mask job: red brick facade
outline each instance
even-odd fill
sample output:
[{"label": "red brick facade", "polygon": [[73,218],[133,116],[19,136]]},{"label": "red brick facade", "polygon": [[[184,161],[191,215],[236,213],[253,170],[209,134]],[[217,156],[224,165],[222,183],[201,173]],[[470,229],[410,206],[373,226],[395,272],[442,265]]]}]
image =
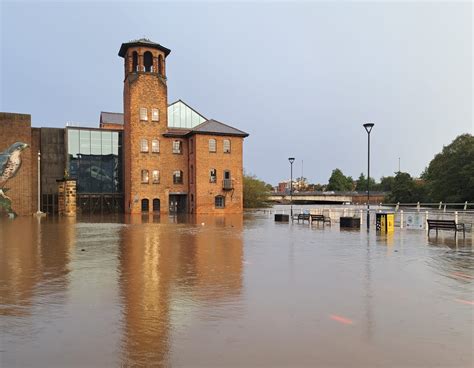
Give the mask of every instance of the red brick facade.
[{"label": "red brick facade", "polygon": [[[167,125],[167,109],[168,105],[166,77],[164,73],[166,52],[152,46],[133,44],[125,49],[123,55],[125,62],[124,99],[124,184],[125,212],[130,213],[155,212],[153,203],[159,201],[159,212],[166,213],[170,210],[170,196],[180,196],[186,203],[186,212],[195,213],[239,213],[243,211],[243,165],[242,161],[243,145],[243,137],[194,133],[184,129],[169,129]],[[144,72],[144,55],[148,52],[153,56],[153,69]],[[173,174],[176,170],[182,173],[182,183],[173,182]],[[215,139],[217,143],[216,152],[209,152],[209,139]],[[223,153],[223,139],[230,141],[231,152]],[[175,153],[172,146],[174,141],[180,141],[181,153]],[[215,169],[217,174],[217,182],[210,182],[210,169]],[[159,141],[159,152],[153,152],[152,143],[155,139]],[[152,109],[157,109],[159,113],[159,121],[153,121]],[[159,182],[153,182],[153,170],[159,170]],[[228,172],[227,190],[223,188],[224,171]],[[148,171],[148,183],[143,180],[143,170]],[[134,66],[133,53],[138,54],[138,63]],[[143,149],[141,140],[146,140],[147,149]],[[144,201],[148,203],[148,210],[144,206]],[[216,196],[222,196],[218,200],[216,207]],[[144,113],[146,108],[146,116],[139,116]],[[158,62],[161,58],[161,69]]]}]

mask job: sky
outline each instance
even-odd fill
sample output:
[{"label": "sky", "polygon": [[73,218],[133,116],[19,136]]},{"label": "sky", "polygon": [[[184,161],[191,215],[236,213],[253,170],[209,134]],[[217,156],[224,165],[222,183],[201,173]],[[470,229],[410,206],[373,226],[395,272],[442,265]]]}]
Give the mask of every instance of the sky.
[{"label": "sky", "polygon": [[72,2],[10,1],[0,0],[1,45],[0,70],[0,111],[32,114],[32,126],[63,127],[68,122],[97,127],[100,111],[123,112],[123,59],[117,55],[121,43],[144,36],[173,50],[166,60],[168,83],[168,101],[183,100],[204,115],[248,132],[244,148],[244,167],[247,172],[275,185],[290,176],[288,157],[295,157],[294,176],[304,175],[313,183],[326,183],[333,169],[338,168],[355,178],[367,170],[367,134],[361,124],[368,121],[375,123],[371,136],[371,176],[377,179],[401,170],[418,177],[435,155],[461,133],[474,133],[473,112],[473,6],[470,1],[400,2],[375,1],[289,2],[98,2],[82,1]]}]

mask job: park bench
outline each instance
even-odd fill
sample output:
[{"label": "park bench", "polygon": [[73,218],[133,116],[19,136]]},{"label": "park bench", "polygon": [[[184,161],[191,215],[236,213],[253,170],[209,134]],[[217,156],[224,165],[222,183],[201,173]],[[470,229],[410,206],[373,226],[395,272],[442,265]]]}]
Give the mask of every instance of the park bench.
[{"label": "park bench", "polygon": [[300,214],[298,214],[296,218],[299,224],[300,220],[302,220],[304,224],[304,221],[306,221],[310,222],[310,214],[302,213]]},{"label": "park bench", "polygon": [[323,226],[325,222],[329,223],[330,225],[331,221],[330,217],[327,217],[323,215],[310,215],[311,217],[311,223],[314,222],[322,222],[323,224]]},{"label": "park bench", "polygon": [[465,236],[465,225],[462,223],[455,224],[457,223],[453,220],[435,220],[427,219],[428,227],[428,236],[431,229],[435,229],[436,231],[436,235],[438,235],[438,230],[454,230],[456,235],[457,231],[461,231],[462,230],[464,238]]}]

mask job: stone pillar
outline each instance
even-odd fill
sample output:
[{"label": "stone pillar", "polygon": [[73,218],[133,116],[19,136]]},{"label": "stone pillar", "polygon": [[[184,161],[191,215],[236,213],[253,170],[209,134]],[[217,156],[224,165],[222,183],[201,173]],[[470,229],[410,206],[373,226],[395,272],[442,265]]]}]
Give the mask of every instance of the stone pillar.
[{"label": "stone pillar", "polygon": [[58,211],[60,216],[76,216],[76,179],[61,179],[57,180],[58,184]]}]

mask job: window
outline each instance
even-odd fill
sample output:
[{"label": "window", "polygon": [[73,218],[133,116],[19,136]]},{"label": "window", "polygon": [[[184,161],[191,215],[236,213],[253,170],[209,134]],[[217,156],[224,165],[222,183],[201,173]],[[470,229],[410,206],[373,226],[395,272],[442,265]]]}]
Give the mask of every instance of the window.
[{"label": "window", "polygon": [[143,152],[148,152],[148,141],[145,139],[141,139],[140,144],[140,151]]},{"label": "window", "polygon": [[173,140],[172,152],[176,154],[180,154],[181,153],[181,149],[182,143],[181,141],[175,140],[174,142]]},{"label": "window", "polygon": [[153,57],[151,52],[147,51],[144,54],[144,59],[143,57],[144,64],[144,68],[145,72],[153,72]]},{"label": "window", "polygon": [[226,139],[224,139],[223,142],[223,152],[226,153],[230,153],[231,151],[231,144],[230,140]]},{"label": "window", "polygon": [[140,108],[140,120],[142,121],[146,121],[148,120],[147,115],[147,108]]},{"label": "window", "polygon": [[217,170],[215,169],[211,169],[209,175],[210,184],[211,183],[216,183],[217,181]]},{"label": "window", "polygon": [[155,139],[153,139],[152,142],[152,152],[155,153],[159,153],[159,140]]},{"label": "window", "polygon": [[138,64],[138,54],[135,50],[132,55],[132,68],[133,72],[135,72],[139,71]]},{"label": "window", "polygon": [[153,108],[152,111],[152,121],[159,121],[159,109],[155,108]]},{"label": "window", "polygon": [[225,197],[220,195],[215,197],[215,208],[225,208]]},{"label": "window", "polygon": [[155,212],[159,212],[160,210],[160,199],[154,198],[152,204],[153,202],[153,211]]},{"label": "window", "polygon": [[149,174],[148,170],[141,170],[141,182],[144,183],[148,183],[149,181]]},{"label": "window", "polygon": [[183,172],[178,170],[173,172],[173,184],[182,184],[183,182]]},{"label": "window", "polygon": [[142,199],[141,204],[141,211],[144,212],[148,212],[149,210],[149,200],[147,199]]},{"label": "window", "polygon": [[158,170],[153,170],[152,173],[152,183],[155,184],[159,184],[160,181],[159,172]]},{"label": "window", "polygon": [[216,140],[214,139],[209,139],[209,152],[216,152]]}]

